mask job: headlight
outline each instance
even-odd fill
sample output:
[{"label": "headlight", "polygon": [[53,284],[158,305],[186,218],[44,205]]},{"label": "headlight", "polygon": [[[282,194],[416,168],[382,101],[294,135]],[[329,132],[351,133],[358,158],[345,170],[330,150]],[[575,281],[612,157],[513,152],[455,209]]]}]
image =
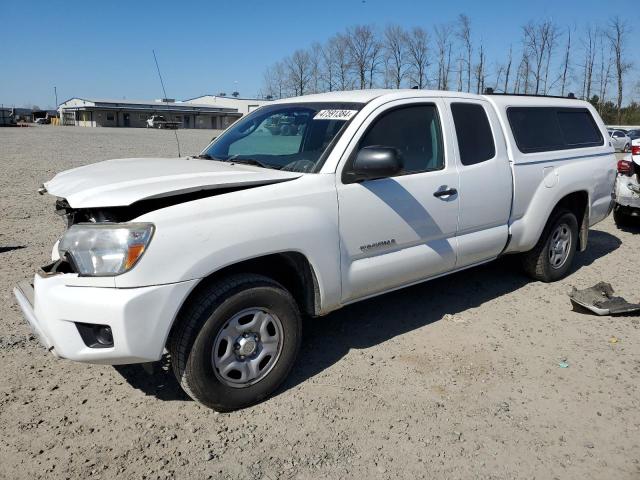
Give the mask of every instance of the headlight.
[{"label": "headlight", "polygon": [[80,275],[93,276],[114,276],[125,272],[131,269],[141,257],[148,246],[154,231],[154,224],[144,223],[132,223],[128,224],[77,224],[70,227],[61,239],[58,248],[61,257],[66,254],[77,268]]}]

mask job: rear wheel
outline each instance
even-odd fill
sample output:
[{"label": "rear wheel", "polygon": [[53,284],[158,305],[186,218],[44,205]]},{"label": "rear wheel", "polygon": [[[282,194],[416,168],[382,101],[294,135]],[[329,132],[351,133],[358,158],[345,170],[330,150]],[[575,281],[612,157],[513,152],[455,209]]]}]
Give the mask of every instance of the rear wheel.
[{"label": "rear wheel", "polygon": [[627,145],[626,143],[623,149],[623,152],[626,153],[630,151],[630,146],[627,142]]},{"label": "rear wheel", "polygon": [[168,346],[175,375],[187,394],[204,405],[219,411],[230,411],[246,407],[262,400],[275,391],[288,375],[294,363],[301,341],[301,321],[298,307],[292,296],[277,282],[259,275],[243,274],[232,276],[211,284],[203,290],[185,306],[178,319],[178,327],[172,334]]},{"label": "rear wheel", "polygon": [[574,213],[564,209],[555,212],[546,226],[540,239],[534,248],[523,255],[523,266],[527,274],[533,278],[545,282],[552,282],[565,277],[568,273],[574,258],[578,241],[578,223]]}]

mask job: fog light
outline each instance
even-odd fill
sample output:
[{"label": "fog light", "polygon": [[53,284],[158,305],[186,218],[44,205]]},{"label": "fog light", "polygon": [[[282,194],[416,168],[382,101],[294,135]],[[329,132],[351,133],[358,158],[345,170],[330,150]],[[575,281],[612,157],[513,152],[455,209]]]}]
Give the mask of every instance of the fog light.
[{"label": "fog light", "polygon": [[96,340],[101,344],[107,346],[113,346],[113,338],[111,328],[108,326],[99,326],[96,333]]},{"label": "fog light", "polygon": [[76,323],[76,326],[81,337],[86,346],[92,348],[109,348],[114,346],[113,337],[111,327],[107,325],[83,323]]}]

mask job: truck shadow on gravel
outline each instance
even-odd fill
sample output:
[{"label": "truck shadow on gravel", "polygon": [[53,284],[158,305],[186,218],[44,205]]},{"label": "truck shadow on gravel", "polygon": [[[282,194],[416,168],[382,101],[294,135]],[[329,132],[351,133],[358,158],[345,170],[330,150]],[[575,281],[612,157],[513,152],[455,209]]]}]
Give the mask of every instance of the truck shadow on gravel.
[{"label": "truck shadow on gravel", "polygon": [[[400,290],[349,306],[322,318],[304,320],[301,352],[289,378],[276,395],[296,386],[317,375],[337,362],[352,349],[365,349],[441,320],[445,314],[454,315],[516,290],[532,281],[521,272],[518,257],[508,256],[491,263]],[[172,372],[169,359],[166,355],[161,361],[149,365],[146,369],[140,365],[117,366],[116,370],[131,386],[159,399],[167,401],[186,401],[191,400],[182,390]],[[577,254],[573,271],[589,265],[620,247],[621,241],[613,235],[600,231],[590,231],[588,251]]]},{"label": "truck shadow on gravel", "polygon": [[0,253],[11,252],[9,251],[24,249],[22,248],[26,248],[26,247],[22,245],[17,245],[19,246],[0,246]]},{"label": "truck shadow on gravel", "polygon": [[[446,314],[454,315],[506,294],[511,293],[533,281],[522,273],[518,256],[507,256],[488,264],[443,277],[348,306],[323,318],[305,320],[303,342],[297,363],[281,391],[285,391],[317,375],[337,362],[352,349],[366,349],[443,319]],[[590,231],[588,250],[576,255],[572,272],[589,265],[620,247],[621,241],[616,236],[600,231]],[[567,310],[572,309],[567,298]]]},{"label": "truck shadow on gravel", "polygon": [[168,355],[164,355],[161,361],[145,365],[137,364],[114,366],[115,370],[134,388],[139,390],[150,396],[153,396],[160,400],[169,401],[193,401],[182,389],[173,373]]}]

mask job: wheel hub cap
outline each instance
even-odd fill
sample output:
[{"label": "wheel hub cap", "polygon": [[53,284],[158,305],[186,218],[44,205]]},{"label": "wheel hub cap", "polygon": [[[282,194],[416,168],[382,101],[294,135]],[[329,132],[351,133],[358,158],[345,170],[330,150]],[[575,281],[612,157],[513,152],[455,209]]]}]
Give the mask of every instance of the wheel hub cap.
[{"label": "wheel hub cap", "polygon": [[552,268],[557,269],[561,268],[566,262],[570,252],[571,248],[572,237],[571,230],[568,225],[564,223],[556,227],[551,236],[551,241],[549,249],[549,261]]},{"label": "wheel hub cap", "polygon": [[220,330],[216,336],[211,354],[213,369],[216,376],[225,385],[237,388],[243,388],[254,384],[263,379],[271,370],[276,363],[282,350],[283,330],[281,322],[275,314],[267,309],[259,308],[252,308],[243,310],[232,316]]},{"label": "wheel hub cap", "polygon": [[258,340],[256,335],[251,336],[248,335],[240,337],[236,340],[236,351],[238,355],[243,356],[248,356],[252,355],[256,352],[258,345]]}]

